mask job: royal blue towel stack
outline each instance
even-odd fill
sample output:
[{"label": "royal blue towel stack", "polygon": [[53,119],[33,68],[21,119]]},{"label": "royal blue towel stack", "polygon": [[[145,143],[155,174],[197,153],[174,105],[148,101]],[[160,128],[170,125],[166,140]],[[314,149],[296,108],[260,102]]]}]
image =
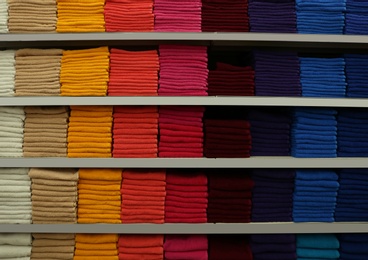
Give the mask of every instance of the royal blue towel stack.
[{"label": "royal blue towel stack", "polygon": [[300,57],[300,77],[302,89],[302,96],[311,97],[345,97],[346,91],[345,64],[344,58],[328,58],[306,57]]},{"label": "royal blue towel stack", "polygon": [[285,169],[254,169],[252,175],[252,179],[254,183],[252,194],[252,222],[292,222],[293,200],[293,192],[294,186],[295,170]]},{"label": "royal blue towel stack", "polygon": [[339,172],[339,178],[340,188],[338,192],[337,203],[335,213],[335,221],[339,222],[350,221],[368,221],[368,169],[344,169]]},{"label": "royal blue towel stack", "polygon": [[340,244],[340,259],[347,260],[357,260],[368,259],[368,234],[339,234],[338,237]]},{"label": "royal blue towel stack", "polygon": [[368,33],[368,2],[364,0],[347,0],[346,3],[345,26],[345,34],[363,35],[367,35]]},{"label": "royal blue towel stack", "polygon": [[339,188],[338,176],[335,172],[328,170],[297,170],[296,172],[293,205],[293,218],[294,222],[333,222],[337,198],[337,192]]},{"label": "royal blue towel stack", "polygon": [[291,151],[292,156],[300,158],[317,158],[321,157],[326,158],[332,158],[337,156],[337,122],[336,117],[337,111],[329,108],[295,108],[294,114],[291,137],[292,142]]},{"label": "royal blue towel stack", "polygon": [[300,73],[300,69],[299,58],[296,52],[283,52],[256,50],[258,51],[254,51],[255,83],[255,96],[301,96]]},{"label": "royal blue towel stack", "polygon": [[305,34],[343,34],[345,21],[344,13],[346,10],[346,0],[296,0],[297,23],[297,27],[298,33]]},{"label": "royal blue towel stack", "polygon": [[368,97],[368,89],[367,85],[368,79],[368,55],[358,54],[345,54],[345,69],[347,85],[346,96],[351,97],[363,98]]},{"label": "royal blue towel stack", "polygon": [[250,243],[253,255],[253,260],[272,260],[276,259],[289,260],[297,260],[296,251],[296,236],[292,234],[279,234],[273,235],[265,234],[267,235],[261,234],[263,235],[251,235],[250,239]]},{"label": "royal blue towel stack", "polygon": [[326,259],[331,260],[338,260],[340,256],[339,251],[339,245],[340,247],[339,241],[334,234],[298,234],[296,239],[297,243],[296,242],[297,248],[297,259],[300,260],[313,260],[311,259],[320,260]]}]

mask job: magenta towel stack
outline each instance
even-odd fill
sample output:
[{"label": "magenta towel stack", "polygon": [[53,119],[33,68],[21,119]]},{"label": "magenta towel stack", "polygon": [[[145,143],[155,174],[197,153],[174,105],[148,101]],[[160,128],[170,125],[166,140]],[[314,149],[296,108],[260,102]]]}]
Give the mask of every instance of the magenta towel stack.
[{"label": "magenta towel stack", "polygon": [[168,260],[208,260],[208,239],[206,235],[166,235],[164,245],[165,259]]}]

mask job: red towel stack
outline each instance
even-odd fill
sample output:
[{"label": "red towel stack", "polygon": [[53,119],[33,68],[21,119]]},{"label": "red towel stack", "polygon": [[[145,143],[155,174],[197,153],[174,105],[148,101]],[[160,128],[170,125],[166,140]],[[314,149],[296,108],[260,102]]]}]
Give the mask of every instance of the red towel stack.
[{"label": "red towel stack", "polygon": [[123,106],[119,107],[114,107],[114,112],[113,116],[114,120],[113,137],[114,141],[113,148],[113,157],[118,158],[150,158],[157,157],[158,116],[158,108],[155,106],[136,106],[132,107],[128,106]]},{"label": "red towel stack", "polygon": [[168,235],[165,237],[164,248],[165,256],[165,260],[208,260],[208,242],[207,235]]},{"label": "red towel stack", "polygon": [[187,171],[183,170],[179,171],[175,170],[167,171],[166,182],[165,216],[165,223],[203,223],[207,222],[207,208],[208,200],[207,176],[202,173],[195,173],[191,170]]},{"label": "red towel stack", "polygon": [[157,50],[139,51],[128,51],[112,48],[110,55],[110,77],[108,87],[108,96],[157,96],[159,63]]},{"label": "red towel stack", "polygon": [[160,83],[158,94],[164,96],[207,96],[207,85],[208,71],[207,64],[208,60],[207,53],[207,46],[192,46],[170,45],[160,45],[159,50],[160,74],[159,85]]},{"label": "red towel stack", "polygon": [[164,235],[121,235],[119,239],[118,245],[119,255],[119,260],[160,260],[164,259],[163,245],[164,241]]},{"label": "red towel stack", "polygon": [[160,133],[159,150],[159,157],[203,157],[203,125],[202,120],[204,112],[204,107],[190,107],[168,106],[160,107],[159,124]]}]

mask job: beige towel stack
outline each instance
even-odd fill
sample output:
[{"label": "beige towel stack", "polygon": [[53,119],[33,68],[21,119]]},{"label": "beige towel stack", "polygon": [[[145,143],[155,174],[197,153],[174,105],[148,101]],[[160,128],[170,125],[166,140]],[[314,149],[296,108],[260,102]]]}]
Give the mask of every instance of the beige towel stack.
[{"label": "beige towel stack", "polygon": [[7,27],[8,19],[8,5],[7,0],[0,0],[0,33],[7,33],[8,31],[8,25]]},{"label": "beige towel stack", "polygon": [[67,142],[68,120],[68,107],[26,107],[25,109],[26,117],[24,127],[24,138],[23,149],[24,157],[67,157]]},{"label": "beige towel stack", "polygon": [[62,49],[21,49],[15,52],[15,67],[16,71],[15,76],[15,96],[55,96],[60,95],[60,73],[62,53]]},{"label": "beige towel stack", "polygon": [[71,260],[73,259],[75,244],[75,234],[50,234],[32,234],[34,239],[32,245],[31,260],[37,260],[46,259],[44,260],[56,259]]},{"label": "beige towel stack", "polygon": [[0,259],[15,260],[29,260],[31,255],[32,243],[32,239],[31,234],[22,233],[16,234],[7,233],[4,233],[0,234]]},{"label": "beige towel stack", "polygon": [[[14,96],[15,64],[15,51],[13,50],[6,50],[4,51],[0,51],[0,96]],[[0,9],[0,15],[1,13],[1,8]],[[0,1],[0,5],[1,7],[1,2]],[[1,21],[1,16],[0,19]]]},{"label": "beige towel stack", "polygon": [[76,223],[77,209],[76,210],[77,196],[78,171],[71,169],[57,169],[31,168],[29,175],[32,181],[32,219],[34,224],[63,223]]},{"label": "beige towel stack", "polygon": [[40,32],[44,33],[49,32],[56,32],[57,14],[57,5],[56,0],[7,0],[9,7],[9,14],[8,26],[9,32],[24,33],[35,33]]}]

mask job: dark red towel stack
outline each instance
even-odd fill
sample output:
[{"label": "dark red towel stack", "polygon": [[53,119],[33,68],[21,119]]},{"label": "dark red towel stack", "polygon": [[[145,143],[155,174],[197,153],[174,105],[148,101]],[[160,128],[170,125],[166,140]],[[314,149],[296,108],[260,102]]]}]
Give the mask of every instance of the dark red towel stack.
[{"label": "dark red towel stack", "polygon": [[166,177],[166,188],[165,211],[165,223],[203,223],[207,222],[207,213],[208,195],[207,176],[203,173],[197,173],[190,169],[186,170],[168,170]]},{"label": "dark red towel stack", "polygon": [[159,152],[159,157],[203,157],[203,125],[202,120],[204,112],[204,107],[200,106],[196,107],[162,106],[159,111],[159,127],[160,131]]},{"label": "dark red towel stack", "polygon": [[[209,235],[208,239],[209,243],[209,251],[208,260],[252,260],[253,258],[248,236],[242,235]],[[275,258],[263,258],[266,259],[277,259]]]}]

